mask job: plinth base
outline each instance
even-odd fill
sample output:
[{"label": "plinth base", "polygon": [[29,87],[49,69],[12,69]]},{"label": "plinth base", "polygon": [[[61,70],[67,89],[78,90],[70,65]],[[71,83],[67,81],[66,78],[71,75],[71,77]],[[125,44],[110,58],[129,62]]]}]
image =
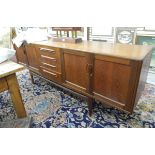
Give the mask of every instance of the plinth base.
[{"label": "plinth base", "polygon": [[52,40],[57,42],[61,42],[74,43],[78,43],[82,42],[82,39],[80,38],[52,38]]}]

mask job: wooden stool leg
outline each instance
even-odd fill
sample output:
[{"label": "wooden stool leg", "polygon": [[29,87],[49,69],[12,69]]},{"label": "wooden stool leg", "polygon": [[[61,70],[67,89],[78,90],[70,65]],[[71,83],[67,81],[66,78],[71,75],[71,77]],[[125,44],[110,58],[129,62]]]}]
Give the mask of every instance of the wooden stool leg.
[{"label": "wooden stool leg", "polygon": [[89,116],[93,115],[92,114],[92,110],[93,104],[94,99],[89,97],[88,98],[88,104]]},{"label": "wooden stool leg", "polygon": [[8,86],[9,91],[12,99],[13,105],[14,103],[15,110],[17,114],[17,117],[20,118],[26,117],[26,113],[25,108],[23,104],[22,99],[19,88],[18,82],[16,76],[16,74],[13,74],[6,77],[6,78]]},{"label": "wooden stool leg", "polygon": [[30,74],[31,80],[34,85],[35,82],[33,76],[33,75],[30,71]]}]

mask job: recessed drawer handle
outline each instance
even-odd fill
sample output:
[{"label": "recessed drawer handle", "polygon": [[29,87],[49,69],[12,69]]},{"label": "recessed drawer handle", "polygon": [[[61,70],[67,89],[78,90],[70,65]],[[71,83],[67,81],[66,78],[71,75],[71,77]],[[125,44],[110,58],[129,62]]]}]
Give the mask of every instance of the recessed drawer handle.
[{"label": "recessed drawer handle", "polygon": [[49,57],[47,56],[42,55],[40,56],[44,58],[51,59],[52,61],[56,61],[56,58]]},{"label": "recessed drawer handle", "polygon": [[46,51],[50,52],[54,54],[56,52],[54,50],[45,48],[40,48],[41,51]]},{"label": "recessed drawer handle", "polygon": [[48,66],[49,66],[53,68],[55,68],[57,67],[46,63],[41,63]]},{"label": "recessed drawer handle", "polygon": [[49,72],[49,71],[43,69],[43,71],[52,75],[56,77],[57,77],[57,74]]}]

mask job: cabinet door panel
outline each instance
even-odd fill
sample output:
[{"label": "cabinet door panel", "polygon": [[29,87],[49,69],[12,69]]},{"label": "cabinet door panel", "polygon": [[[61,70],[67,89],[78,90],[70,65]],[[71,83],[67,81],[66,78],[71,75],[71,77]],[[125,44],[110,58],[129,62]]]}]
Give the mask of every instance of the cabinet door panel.
[{"label": "cabinet door panel", "polygon": [[73,87],[79,88],[78,87],[81,89],[86,90],[87,78],[86,68],[87,62],[86,57],[84,55],[80,55],[69,53],[64,52],[64,62],[65,78],[65,82],[72,86]]},{"label": "cabinet door panel", "polygon": [[111,99],[120,103],[125,104],[127,103],[127,99],[129,87],[129,82],[131,71],[131,67],[128,65],[121,64],[117,63],[100,60],[95,59],[94,78],[94,92],[104,97]]},{"label": "cabinet door panel", "polygon": [[26,54],[24,50],[24,47],[19,47],[19,48],[14,45],[14,49],[16,50],[16,56],[18,63],[20,63],[24,65],[25,65],[29,64],[27,62],[27,58]]},{"label": "cabinet door panel", "polygon": [[26,46],[26,52],[28,60],[29,66],[33,71],[38,72],[39,72],[39,56],[34,46],[28,45],[30,46]]}]

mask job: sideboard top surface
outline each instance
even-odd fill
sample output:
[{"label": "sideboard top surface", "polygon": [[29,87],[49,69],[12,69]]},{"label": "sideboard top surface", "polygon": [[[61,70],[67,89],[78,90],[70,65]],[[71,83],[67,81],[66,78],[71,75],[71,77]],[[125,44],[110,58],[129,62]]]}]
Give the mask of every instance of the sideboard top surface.
[{"label": "sideboard top surface", "polygon": [[110,56],[127,59],[134,60],[143,60],[148,53],[152,51],[150,50],[154,47],[153,46],[145,45],[136,45],[122,44],[116,43],[118,44],[100,42],[96,41],[84,41],[80,43],[70,43],[58,42],[54,42],[51,40],[47,40],[49,41],[36,42],[31,44],[40,45],[38,46],[42,45],[54,47],[66,49],[79,51],[91,53],[103,55]]}]

